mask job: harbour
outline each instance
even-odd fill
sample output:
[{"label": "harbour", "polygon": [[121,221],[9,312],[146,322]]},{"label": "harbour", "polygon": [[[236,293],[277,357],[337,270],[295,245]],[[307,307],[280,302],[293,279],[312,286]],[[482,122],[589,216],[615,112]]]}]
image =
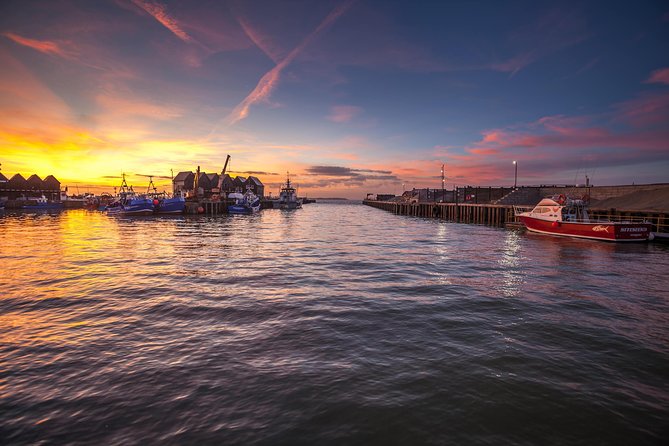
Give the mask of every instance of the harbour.
[{"label": "harbour", "polygon": [[0,446],[197,445],[254,446],[535,446],[664,445],[669,437],[669,70],[669,5],[664,2],[502,2],[343,0],[314,1],[162,0],[59,1],[3,1],[0,29]]},{"label": "harbour", "polygon": [[410,218],[348,201],[318,202],[293,213],[271,208],[252,215],[118,217],[82,210],[35,213],[11,210],[0,216],[0,249],[4,271],[0,278],[3,297],[0,306],[0,364],[4,371],[0,431],[5,442],[15,444],[88,442],[119,443],[135,442],[200,443],[263,444],[397,441],[404,444],[444,442],[485,444],[493,437],[525,444],[556,438],[571,444],[614,443],[654,444],[662,441],[668,399],[663,374],[669,353],[669,298],[663,277],[669,265],[667,245],[650,243],[624,245],[548,237],[477,224],[460,224],[437,218]]}]

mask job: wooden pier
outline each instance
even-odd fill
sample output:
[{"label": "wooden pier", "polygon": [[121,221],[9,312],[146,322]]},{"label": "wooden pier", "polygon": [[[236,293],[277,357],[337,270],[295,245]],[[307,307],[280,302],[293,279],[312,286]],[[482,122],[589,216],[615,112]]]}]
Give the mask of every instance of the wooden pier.
[{"label": "wooden pier", "polygon": [[[430,218],[437,218],[454,222],[476,224],[503,227],[524,227],[515,216],[513,206],[509,205],[458,203],[437,203],[431,202],[413,203],[369,200],[364,200],[363,204],[400,215]],[[590,217],[594,219],[617,221],[632,220],[637,221],[642,219],[653,223],[653,232],[661,234],[669,234],[669,220],[666,212],[640,211],[630,211],[611,209],[590,209]]]},{"label": "wooden pier", "polygon": [[363,204],[397,214],[402,215],[431,218],[438,218],[455,222],[479,224],[504,227],[506,223],[515,221],[513,206],[505,205],[479,204],[431,203],[410,203],[364,200]]}]

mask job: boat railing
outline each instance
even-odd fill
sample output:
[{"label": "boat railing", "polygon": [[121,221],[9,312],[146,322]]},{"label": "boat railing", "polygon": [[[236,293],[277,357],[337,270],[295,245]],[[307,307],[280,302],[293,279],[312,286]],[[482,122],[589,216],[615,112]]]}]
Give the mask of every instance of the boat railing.
[{"label": "boat railing", "polygon": [[517,216],[522,213],[532,211],[530,210],[534,209],[534,206],[524,206],[514,205],[513,208],[514,212],[514,216]]}]

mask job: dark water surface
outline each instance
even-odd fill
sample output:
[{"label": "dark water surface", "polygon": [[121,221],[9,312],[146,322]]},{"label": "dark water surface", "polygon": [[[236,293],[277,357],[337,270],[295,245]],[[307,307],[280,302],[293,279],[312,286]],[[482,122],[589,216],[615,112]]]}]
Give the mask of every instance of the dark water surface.
[{"label": "dark water surface", "polygon": [[363,206],[348,204],[313,204],[293,212],[267,210],[258,215],[209,218],[109,218],[102,214],[75,210],[53,214],[0,214],[0,444],[212,444],[267,445],[378,444],[549,445],[667,444],[669,410],[669,246],[657,244],[614,244],[538,236],[500,229],[399,216]]}]

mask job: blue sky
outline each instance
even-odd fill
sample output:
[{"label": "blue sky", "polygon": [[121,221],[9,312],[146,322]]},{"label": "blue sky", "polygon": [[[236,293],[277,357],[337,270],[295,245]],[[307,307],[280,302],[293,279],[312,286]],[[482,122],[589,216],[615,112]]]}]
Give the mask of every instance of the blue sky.
[{"label": "blue sky", "polygon": [[400,192],[402,187],[440,187],[440,167],[446,165],[447,185],[510,185],[513,181],[513,160],[518,160],[520,184],[583,183],[586,172],[595,184],[669,182],[669,5],[665,2],[496,2],[492,1],[424,2],[392,1],[178,1],[112,0],[108,1],[7,1],[0,6],[0,60],[5,68],[0,75],[0,160],[4,174],[23,173],[54,174],[65,183],[108,187],[120,173],[169,175],[170,169],[220,171],[227,153],[231,155],[233,172],[262,172],[260,178],[276,191],[288,170],[305,194],[360,198],[368,192]]}]

